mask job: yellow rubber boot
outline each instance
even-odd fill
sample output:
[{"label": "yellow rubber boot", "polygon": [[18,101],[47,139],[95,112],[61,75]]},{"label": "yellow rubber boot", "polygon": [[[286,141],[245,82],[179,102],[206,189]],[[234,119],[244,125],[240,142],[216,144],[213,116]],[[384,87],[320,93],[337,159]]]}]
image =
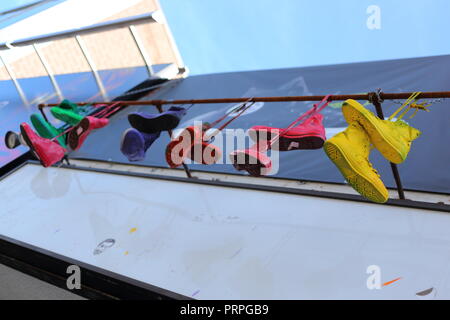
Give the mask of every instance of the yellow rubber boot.
[{"label": "yellow rubber boot", "polygon": [[369,161],[369,156],[372,148],[369,136],[362,126],[357,122],[352,122],[346,130],[336,135],[325,142],[323,147],[326,154],[337,167],[348,183],[359,193],[364,197],[374,202],[380,203],[384,203],[389,199],[389,194],[378,173]]},{"label": "yellow rubber boot", "polygon": [[355,100],[349,99],[343,103],[342,110],[344,116],[347,122],[350,123],[356,121],[362,125],[369,135],[370,139],[373,144],[387,160],[393,163],[400,164],[406,159],[410,149],[411,143],[421,135],[420,131],[410,126],[405,122],[401,120],[398,120],[394,122],[389,120],[382,120],[376,116]]}]

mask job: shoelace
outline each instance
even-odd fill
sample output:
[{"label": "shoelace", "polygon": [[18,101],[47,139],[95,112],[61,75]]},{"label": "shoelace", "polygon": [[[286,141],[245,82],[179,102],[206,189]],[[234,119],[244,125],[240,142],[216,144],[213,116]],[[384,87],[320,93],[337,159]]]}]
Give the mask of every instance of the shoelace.
[{"label": "shoelace", "polygon": [[[233,121],[255,103],[256,102],[253,102],[252,103],[253,98],[250,98],[239,106],[227,112],[221,117],[208,125],[211,128],[216,126],[217,125],[230,115],[236,112],[238,112],[239,113],[235,116],[224,125],[222,126],[223,128],[222,129],[227,125]],[[252,102],[251,105],[246,105],[250,102]]]},{"label": "shoelace", "polygon": [[202,129],[205,132],[218,124],[230,115],[236,112],[238,112],[238,113],[225,123],[214,131],[212,134],[207,137],[209,142],[213,142],[216,135],[225,128],[232,122],[238,118],[239,117],[252,106],[256,103],[252,101],[253,99],[254,98],[250,98],[236,109],[233,109],[226,113],[221,117],[215,121],[209,124],[209,123],[204,125]]},{"label": "shoelace", "polygon": [[431,103],[423,102],[419,104],[414,102],[417,101],[417,97],[423,92],[414,92],[402,105],[402,106],[395,111],[388,119],[390,121],[398,114],[404,109],[404,111],[398,116],[397,121],[402,119],[411,109],[415,109],[414,113],[408,118],[411,119],[416,116],[417,112],[420,110],[422,110],[427,112],[431,111],[427,108],[433,104]]}]

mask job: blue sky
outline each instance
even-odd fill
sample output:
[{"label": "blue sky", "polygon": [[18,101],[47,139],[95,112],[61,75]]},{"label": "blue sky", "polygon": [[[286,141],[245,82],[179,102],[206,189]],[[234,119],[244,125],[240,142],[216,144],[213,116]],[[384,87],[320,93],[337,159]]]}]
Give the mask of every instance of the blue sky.
[{"label": "blue sky", "polygon": [[[183,58],[192,75],[223,72],[293,67],[425,56],[431,55],[450,54],[450,44],[447,33],[450,29],[450,1],[446,0],[267,0],[160,0]],[[377,5],[381,11],[381,30],[368,30],[366,23],[370,15],[365,12],[370,5]],[[0,11],[35,2],[38,0],[1,0]]]},{"label": "blue sky", "polygon": [[[0,28],[3,28],[35,14],[43,10],[51,7],[66,0],[49,0],[36,7],[28,8],[24,11],[14,12],[0,16]],[[39,0],[0,0],[0,12],[4,12],[13,9],[31,4],[39,3]]]},{"label": "blue sky", "polygon": [[39,0],[4,0],[0,1],[0,12],[6,11],[21,6],[26,5],[37,2]]},{"label": "blue sky", "polygon": [[[445,0],[251,0],[160,0],[184,61],[191,71],[191,75],[221,72],[293,67],[389,59],[435,55],[450,54],[450,42],[447,34],[450,30],[450,1]],[[369,15],[365,12],[370,5],[378,5],[381,11],[381,30],[369,30],[366,24]]]}]

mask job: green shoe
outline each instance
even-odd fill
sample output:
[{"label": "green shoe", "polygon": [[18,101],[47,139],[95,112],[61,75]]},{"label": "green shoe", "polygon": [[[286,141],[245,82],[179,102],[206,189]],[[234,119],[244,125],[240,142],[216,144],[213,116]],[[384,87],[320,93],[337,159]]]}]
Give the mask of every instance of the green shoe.
[{"label": "green shoe", "polygon": [[68,110],[71,110],[77,114],[79,114],[82,112],[84,112],[87,105],[85,106],[78,106],[77,104],[73,103],[66,99],[65,99],[57,106],[60,108]]},{"label": "green shoe", "polygon": [[[59,135],[61,132],[45,120],[42,115],[38,114],[35,113],[30,116],[30,119],[33,125],[33,126],[37,132],[42,138],[51,139]],[[58,137],[57,140],[62,147],[66,149],[67,149],[67,147],[65,141],[65,135]]]},{"label": "green shoe", "polygon": [[50,111],[54,117],[64,122],[73,126],[77,125],[84,117],[78,114],[78,111],[75,111],[71,109],[66,109],[58,106],[56,107],[51,107]]}]

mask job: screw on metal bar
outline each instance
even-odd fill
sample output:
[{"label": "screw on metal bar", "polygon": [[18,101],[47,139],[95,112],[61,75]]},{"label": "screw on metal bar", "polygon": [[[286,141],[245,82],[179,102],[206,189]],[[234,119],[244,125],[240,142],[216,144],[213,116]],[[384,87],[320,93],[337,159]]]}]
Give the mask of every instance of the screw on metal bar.
[{"label": "screw on metal bar", "polygon": [[[189,168],[188,167],[183,160],[182,165],[188,178],[192,178],[192,175]],[[161,104],[156,104],[158,105],[155,105],[159,112],[162,113],[163,111]],[[172,130],[168,130],[169,137],[171,138],[172,136]]]},{"label": "screw on metal bar", "polygon": [[[383,102],[381,89],[377,89],[377,90],[378,91],[369,93],[368,97],[370,102],[375,106],[377,114],[380,119],[384,120],[384,116],[381,103]],[[390,163],[392,171],[397,187],[398,194],[400,199],[405,199],[404,191],[403,188],[400,176],[398,170],[397,165],[393,163]]]}]

